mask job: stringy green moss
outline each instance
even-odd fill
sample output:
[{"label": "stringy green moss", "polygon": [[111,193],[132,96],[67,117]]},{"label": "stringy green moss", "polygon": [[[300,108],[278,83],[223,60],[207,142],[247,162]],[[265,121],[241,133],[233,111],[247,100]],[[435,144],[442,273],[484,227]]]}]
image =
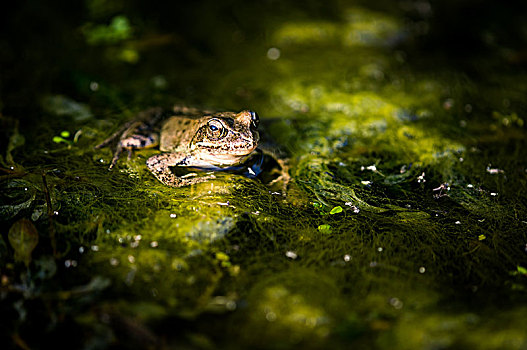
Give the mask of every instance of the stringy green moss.
[{"label": "stringy green moss", "polygon": [[[43,99],[44,113],[35,128],[9,127],[12,135],[25,134],[27,142],[11,151],[16,172],[0,178],[3,237],[0,241],[0,268],[9,297],[2,309],[28,314],[11,322],[5,334],[31,334],[31,320],[69,319],[87,335],[85,341],[108,346],[116,333],[121,345],[131,344],[117,333],[155,335],[173,344],[197,348],[349,348],[350,344],[359,348],[520,348],[527,340],[524,330],[525,316],[527,220],[525,112],[525,76],[504,76],[498,89],[489,83],[481,87],[460,73],[441,67],[419,72],[394,45],[408,35],[398,17],[341,4],[339,21],[292,20],[273,26],[265,42],[255,42],[241,49],[218,51],[206,72],[179,68],[160,78],[153,68],[118,87],[101,81],[95,91],[85,92],[91,77],[77,76],[78,94],[90,101],[91,112],[67,97]],[[113,171],[106,170],[113,151],[92,148],[142,108],[183,98],[185,88],[198,86],[198,96],[188,91],[189,102],[235,109],[249,107],[258,111],[271,144],[282,148],[289,161],[291,180],[285,193],[240,175],[220,174],[214,181],[183,188],[170,188],[158,182],[147,170],[144,162],[156,150],[137,151],[129,161],[124,154]],[[41,237],[28,268],[14,260],[14,249],[6,238],[9,227],[21,217],[32,219]],[[99,49],[106,62],[117,65],[123,58],[110,57],[111,47]],[[53,214],[50,222],[42,177],[46,176]],[[274,61],[265,56],[265,49],[278,46],[282,55]],[[157,51],[154,59],[144,52],[146,63],[156,67]],[[50,243],[55,239],[57,251],[54,256]],[[169,92],[159,86],[175,85]],[[48,101],[61,101],[61,109]]]}]

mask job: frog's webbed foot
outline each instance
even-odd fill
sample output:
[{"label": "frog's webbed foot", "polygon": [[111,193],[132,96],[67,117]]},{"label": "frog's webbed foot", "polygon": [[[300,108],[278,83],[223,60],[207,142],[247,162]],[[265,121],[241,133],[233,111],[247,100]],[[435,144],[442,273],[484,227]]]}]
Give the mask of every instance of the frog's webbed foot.
[{"label": "frog's webbed foot", "polygon": [[175,157],[174,154],[165,153],[152,156],[146,162],[147,166],[153,175],[161,182],[166,185],[173,187],[180,187],[208,181],[217,177],[211,173],[204,176],[193,172],[180,176],[175,176],[170,167],[184,165],[188,161],[187,157]]},{"label": "frog's webbed foot", "polygon": [[152,108],[147,110],[140,112],[135,119],[126,123],[119,129],[101,143],[95,146],[95,149],[100,149],[105,147],[118,140],[111,163],[108,169],[111,170],[116,164],[123,150],[127,150],[128,154],[128,158],[130,160],[133,150],[154,147],[158,145],[158,136],[155,132],[154,127],[161,121],[164,116],[164,112],[162,108]]}]

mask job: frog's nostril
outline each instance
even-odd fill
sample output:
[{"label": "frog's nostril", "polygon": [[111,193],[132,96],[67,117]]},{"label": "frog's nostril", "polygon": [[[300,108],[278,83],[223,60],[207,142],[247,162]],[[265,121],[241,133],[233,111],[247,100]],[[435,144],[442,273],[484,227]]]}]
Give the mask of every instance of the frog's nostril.
[{"label": "frog's nostril", "polygon": [[258,127],[259,123],[259,117],[257,113],[252,111],[248,112],[250,113],[252,124],[255,128]]}]

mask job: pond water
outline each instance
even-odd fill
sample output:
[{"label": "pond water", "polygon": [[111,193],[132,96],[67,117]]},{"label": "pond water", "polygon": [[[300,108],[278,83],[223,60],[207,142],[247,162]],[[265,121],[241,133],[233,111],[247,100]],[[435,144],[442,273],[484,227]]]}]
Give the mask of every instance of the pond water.
[{"label": "pond water", "polygon": [[[0,102],[1,141],[0,176],[0,311],[2,348],[36,349],[49,347],[75,349],[133,348],[236,349],[352,349],[527,349],[527,73],[525,4],[461,1],[428,2],[424,1],[308,1],[301,5],[284,1],[204,1],[180,3],[87,0],[66,5],[55,2],[21,2],[2,14]],[[93,148],[145,108],[175,104],[234,111],[249,109],[259,112],[264,142],[286,163],[291,181],[274,185],[238,174],[220,173],[214,180],[176,189],[161,184],[148,170],[144,161],[159,150],[137,150],[129,160],[123,155],[114,170],[107,171],[113,151]]]}]

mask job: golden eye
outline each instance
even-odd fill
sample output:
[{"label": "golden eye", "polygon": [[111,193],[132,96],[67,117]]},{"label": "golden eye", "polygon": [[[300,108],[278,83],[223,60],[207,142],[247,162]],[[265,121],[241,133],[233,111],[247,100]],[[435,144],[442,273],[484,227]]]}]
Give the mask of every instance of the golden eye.
[{"label": "golden eye", "polygon": [[219,120],[215,119],[211,119],[208,123],[208,130],[207,134],[209,139],[213,140],[217,140],[223,137],[224,135],[224,127],[222,123]]}]

